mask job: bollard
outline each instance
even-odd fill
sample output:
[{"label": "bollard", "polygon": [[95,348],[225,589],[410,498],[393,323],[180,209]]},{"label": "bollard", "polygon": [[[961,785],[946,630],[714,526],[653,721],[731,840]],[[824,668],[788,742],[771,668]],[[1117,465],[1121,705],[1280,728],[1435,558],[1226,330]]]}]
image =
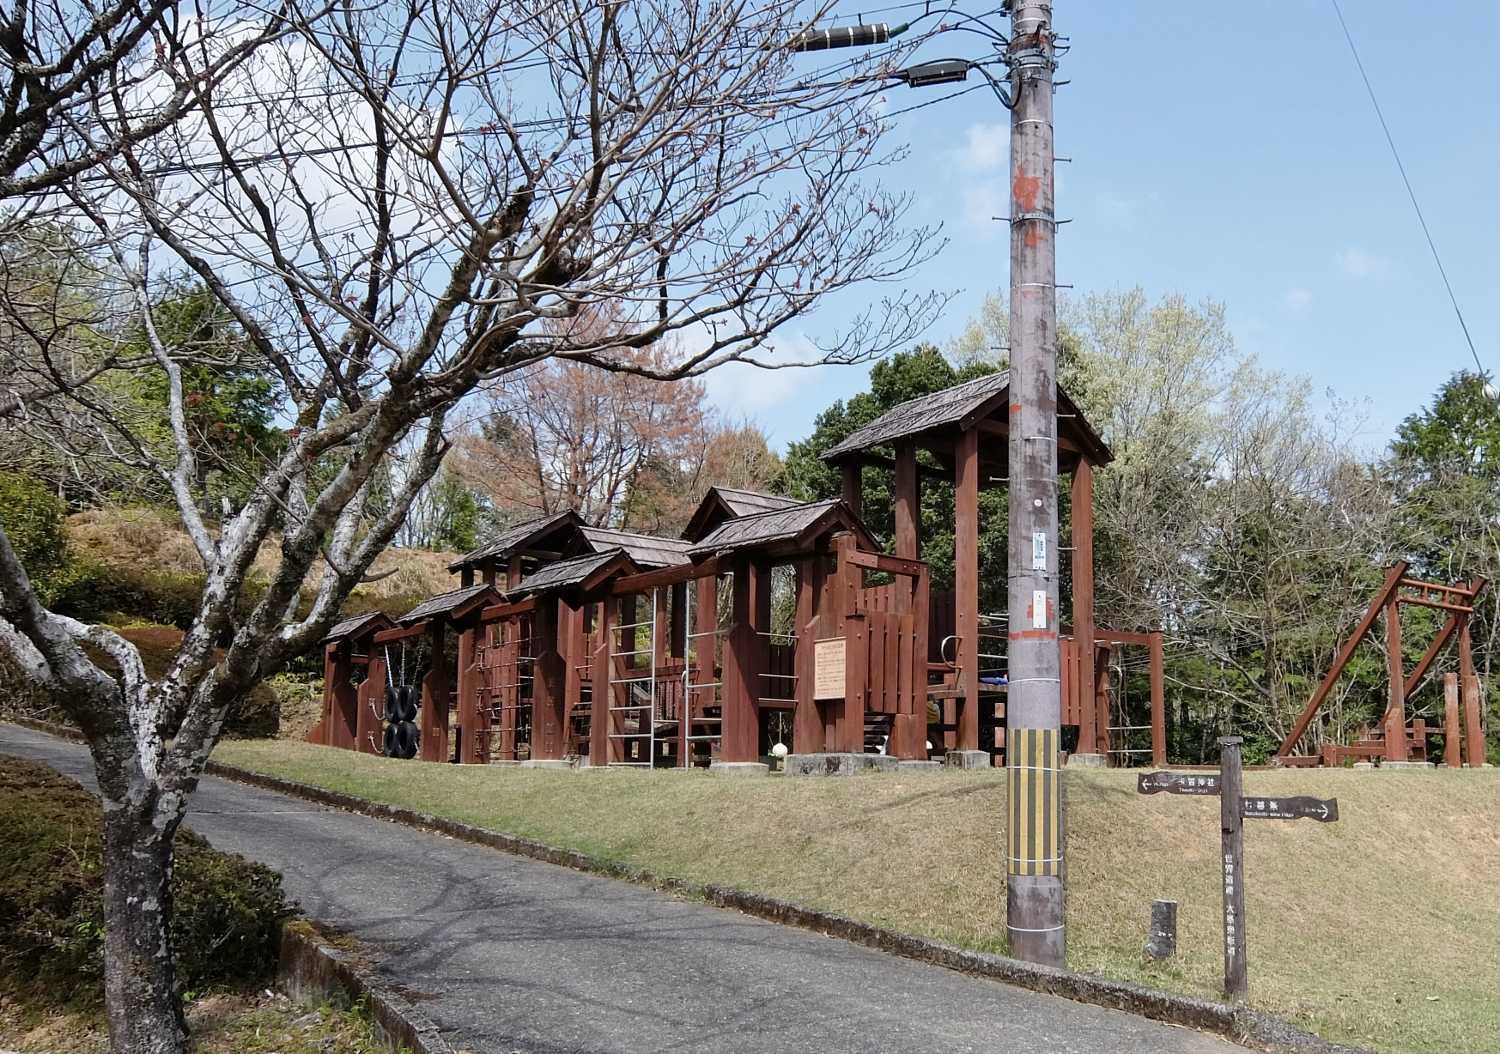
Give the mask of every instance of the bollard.
[{"label": "bollard", "polygon": [[1154,900],[1152,906],[1150,923],[1145,949],[1147,956],[1155,960],[1164,960],[1175,956],[1177,945],[1177,914],[1178,902],[1170,900]]}]

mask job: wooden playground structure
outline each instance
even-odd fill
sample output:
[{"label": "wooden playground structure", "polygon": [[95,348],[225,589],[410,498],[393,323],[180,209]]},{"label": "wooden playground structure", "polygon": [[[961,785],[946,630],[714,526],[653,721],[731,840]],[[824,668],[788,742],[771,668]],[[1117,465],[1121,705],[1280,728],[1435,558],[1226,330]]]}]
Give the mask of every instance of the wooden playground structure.
[{"label": "wooden playground structure", "polygon": [[[1392,764],[1426,764],[1429,736],[1442,736],[1445,767],[1482,767],[1486,761],[1481,721],[1481,691],[1473,661],[1470,622],[1476,601],[1487,585],[1482,577],[1461,585],[1447,585],[1410,577],[1408,562],[1398,561],[1389,571],[1352,635],[1343,643],[1334,662],[1277,751],[1275,762],[1289,766],[1341,765],[1346,761]],[[1378,728],[1364,730],[1353,743],[1341,744],[1326,739],[1315,754],[1294,754],[1361,642],[1369,636],[1383,614],[1388,686],[1388,704]],[[1444,676],[1444,712],[1441,726],[1429,726],[1424,718],[1408,719],[1408,705],[1437,658],[1457,638],[1457,671]],[[1446,612],[1446,618],[1410,672],[1404,670],[1401,612],[1403,604]]]},{"label": "wooden playground structure", "polygon": [[[979,491],[1007,480],[1008,377],[1002,372],[903,403],[824,453],[844,479],[842,497],[812,503],[728,488],[710,488],[680,540],[593,527],[567,511],[511,527],[452,564],[459,588],[429,599],[395,621],[377,613],[344,620],[325,639],[324,714],[308,740],[349,749],[463,763],[660,767],[756,764],[780,741],[796,753],[882,754],[913,761],[948,755],[964,764],[1004,764],[1007,612],[980,610]],[[1161,633],[1110,632],[1093,623],[1092,480],[1111,454],[1065,393],[1058,391],[1059,469],[1071,474],[1072,539],[1051,561],[1072,582],[1071,629],[1062,640],[1063,726],[1073,734],[1073,758],[1116,764],[1167,763]],[[951,484],[954,496],[955,590],[934,594],[917,535],[924,478]],[[893,468],[894,552],[883,552],[862,522],[864,466]],[[1125,647],[1147,650],[1151,683],[1149,712],[1124,716],[1111,693],[1109,670]]]}]

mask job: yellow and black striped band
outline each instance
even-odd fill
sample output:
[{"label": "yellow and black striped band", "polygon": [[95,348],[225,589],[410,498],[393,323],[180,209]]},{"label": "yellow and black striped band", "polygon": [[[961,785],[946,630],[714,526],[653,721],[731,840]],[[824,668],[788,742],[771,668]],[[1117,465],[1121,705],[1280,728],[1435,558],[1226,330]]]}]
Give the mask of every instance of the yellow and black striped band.
[{"label": "yellow and black striped band", "polygon": [[1009,874],[1027,876],[1058,876],[1061,851],[1061,818],[1059,756],[1059,731],[1055,729],[1012,728],[1007,730],[1008,801],[1009,807],[1007,870]]}]

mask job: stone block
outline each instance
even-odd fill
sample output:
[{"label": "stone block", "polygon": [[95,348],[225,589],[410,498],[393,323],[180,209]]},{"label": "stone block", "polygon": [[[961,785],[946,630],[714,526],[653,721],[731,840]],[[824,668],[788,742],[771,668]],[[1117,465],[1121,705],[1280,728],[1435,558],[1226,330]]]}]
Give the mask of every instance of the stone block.
[{"label": "stone block", "polygon": [[986,751],[972,750],[949,750],[944,757],[944,764],[951,768],[970,769],[987,769],[992,767],[991,757]]},{"label": "stone block", "polygon": [[760,762],[730,762],[718,760],[713,760],[709,767],[709,773],[714,775],[742,777],[747,776],[766,776],[769,772],[769,766]]},{"label": "stone block", "polygon": [[1091,753],[1076,753],[1068,756],[1067,765],[1089,768],[1102,768],[1108,765],[1107,755]]}]

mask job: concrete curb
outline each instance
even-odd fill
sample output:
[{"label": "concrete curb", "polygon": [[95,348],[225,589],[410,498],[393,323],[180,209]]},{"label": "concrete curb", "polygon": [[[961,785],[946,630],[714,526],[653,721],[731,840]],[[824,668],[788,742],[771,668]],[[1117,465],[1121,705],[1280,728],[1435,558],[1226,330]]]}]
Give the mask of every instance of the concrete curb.
[{"label": "concrete curb", "polygon": [[[382,819],[540,861],[694,897],[773,922],[802,928],[892,954],[1031,990],[1222,1035],[1250,1048],[1306,1054],[1367,1054],[1363,1049],[1332,1043],[1263,1012],[1152,989],[1140,985],[1036,965],[998,955],[977,952],[741,890],[695,884],[547,844],[209,760],[205,773],[374,818]],[[36,730],[78,740],[78,732],[31,720],[15,721]]]},{"label": "concrete curb", "polygon": [[393,1050],[406,1050],[414,1054],[455,1054],[454,1049],[440,1034],[436,1025],[414,1008],[407,1000],[372,978],[355,963],[351,956],[324,943],[306,922],[294,921],[283,926],[276,980],[290,998],[304,1003],[327,1000],[345,1008],[363,1001],[380,1039]]}]

